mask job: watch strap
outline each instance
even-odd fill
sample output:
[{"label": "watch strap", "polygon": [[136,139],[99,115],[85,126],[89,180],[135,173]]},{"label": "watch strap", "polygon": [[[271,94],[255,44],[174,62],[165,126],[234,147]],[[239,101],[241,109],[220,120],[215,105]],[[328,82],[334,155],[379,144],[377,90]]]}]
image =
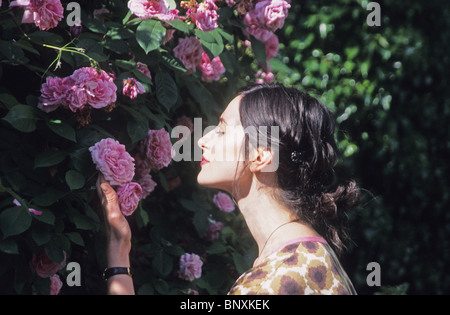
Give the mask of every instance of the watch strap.
[{"label": "watch strap", "polygon": [[111,267],[109,268],[105,268],[105,270],[103,272],[103,279],[106,281],[111,277],[115,275],[125,274],[126,275],[132,276],[131,268],[129,267]]}]

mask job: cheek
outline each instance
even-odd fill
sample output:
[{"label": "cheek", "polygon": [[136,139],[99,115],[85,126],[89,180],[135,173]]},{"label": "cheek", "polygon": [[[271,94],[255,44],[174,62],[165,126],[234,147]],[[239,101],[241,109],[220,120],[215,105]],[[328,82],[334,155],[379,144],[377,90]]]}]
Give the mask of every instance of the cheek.
[{"label": "cheek", "polygon": [[209,149],[208,156],[211,162],[202,166],[197,178],[199,184],[207,187],[221,189],[231,193],[233,183],[236,179],[240,178],[246,168],[243,141],[244,143],[244,136],[243,132],[228,132],[224,136],[214,139],[213,144]]}]

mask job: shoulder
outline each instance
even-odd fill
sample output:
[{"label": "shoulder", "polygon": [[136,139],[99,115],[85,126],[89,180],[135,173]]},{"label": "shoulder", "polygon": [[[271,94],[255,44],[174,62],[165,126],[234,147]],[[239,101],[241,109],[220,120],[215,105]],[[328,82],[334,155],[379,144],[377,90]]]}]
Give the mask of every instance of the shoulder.
[{"label": "shoulder", "polygon": [[341,268],[339,262],[334,260],[332,251],[328,244],[322,242],[312,241],[303,241],[301,242],[294,242],[285,246],[272,255],[261,265],[251,269],[240,277],[230,292],[232,294],[267,294],[282,295],[325,294],[348,294],[352,292],[352,286],[341,276],[346,272],[340,272]]}]

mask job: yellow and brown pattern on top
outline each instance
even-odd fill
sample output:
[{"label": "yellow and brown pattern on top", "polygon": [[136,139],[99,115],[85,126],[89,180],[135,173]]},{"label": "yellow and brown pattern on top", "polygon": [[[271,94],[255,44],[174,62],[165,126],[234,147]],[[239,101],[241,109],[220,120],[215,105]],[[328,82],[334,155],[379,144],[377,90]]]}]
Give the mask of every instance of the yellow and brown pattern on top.
[{"label": "yellow and brown pattern on top", "polygon": [[357,294],[352,284],[333,251],[323,238],[311,237],[300,238],[287,243],[280,249],[268,256],[263,263],[252,268],[239,277],[229,292],[228,295],[316,295],[320,294],[329,295],[342,295]]}]

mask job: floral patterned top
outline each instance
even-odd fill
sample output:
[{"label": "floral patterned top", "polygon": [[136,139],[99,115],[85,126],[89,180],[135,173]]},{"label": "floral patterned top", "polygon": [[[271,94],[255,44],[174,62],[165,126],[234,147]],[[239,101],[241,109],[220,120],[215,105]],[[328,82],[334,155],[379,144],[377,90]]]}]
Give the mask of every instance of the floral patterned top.
[{"label": "floral patterned top", "polygon": [[291,241],[285,244],[266,258],[261,264],[252,268],[240,276],[228,293],[230,295],[315,295],[319,294],[330,295],[351,295],[357,293],[330,246],[323,238],[317,237],[303,237]]}]

